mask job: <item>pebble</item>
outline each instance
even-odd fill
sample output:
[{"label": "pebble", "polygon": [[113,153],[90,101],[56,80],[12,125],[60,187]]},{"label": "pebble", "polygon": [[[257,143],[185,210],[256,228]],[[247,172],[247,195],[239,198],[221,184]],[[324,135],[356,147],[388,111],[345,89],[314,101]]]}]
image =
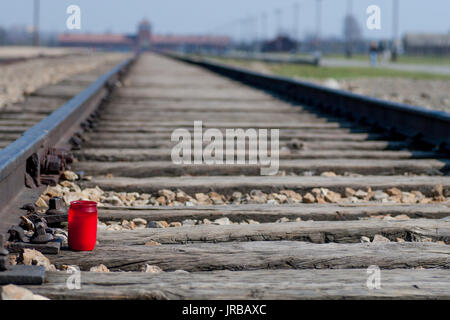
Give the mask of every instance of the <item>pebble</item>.
[{"label": "pebble", "polygon": [[145,245],[150,246],[157,246],[161,245],[161,243],[151,240],[147,242],[146,241]]},{"label": "pebble", "polygon": [[41,197],[38,198],[35,203],[35,206],[40,209],[48,209],[48,205],[45,200],[44,200],[41,195]]},{"label": "pebble", "polygon": [[231,199],[233,202],[238,201],[238,202],[241,201],[242,195],[242,193],[240,192],[233,192],[233,195],[232,193]]},{"label": "pebble", "polygon": [[178,222],[171,222],[169,225],[169,227],[182,227],[182,223]]},{"label": "pebble", "polygon": [[103,264],[101,264],[97,266],[91,267],[89,271],[92,272],[97,272],[106,273],[111,271]]},{"label": "pebble", "polygon": [[23,251],[20,255],[19,257],[19,261],[25,265],[31,265],[44,266],[46,271],[56,271],[56,269],[54,265],[49,262],[51,261],[40,252],[36,250],[32,249],[23,249]]},{"label": "pebble", "polygon": [[355,193],[355,190],[351,188],[347,187],[346,186],[344,193],[345,197],[353,197]]},{"label": "pebble", "polygon": [[390,188],[386,190],[386,193],[390,196],[400,196],[398,197],[402,196],[402,191],[400,189],[393,187],[395,188]]},{"label": "pebble", "polygon": [[405,192],[402,193],[401,201],[402,203],[411,204],[418,202],[414,194]]},{"label": "pebble", "polygon": [[212,202],[206,194],[202,193],[196,193],[195,195],[195,199],[197,200],[199,204],[206,205],[211,205],[212,203]]},{"label": "pebble", "polygon": [[8,284],[10,285],[6,285],[1,288],[1,300],[49,300],[49,299],[43,296],[35,294],[31,291],[25,288],[17,286],[13,284]]},{"label": "pebble", "polygon": [[178,270],[173,271],[174,273],[181,274],[189,274],[189,272],[185,270],[178,269]]},{"label": "pebble", "polygon": [[360,240],[361,240],[361,243],[370,243],[371,242],[369,238],[365,236],[362,236]]},{"label": "pebble", "polygon": [[149,223],[148,221],[147,228],[164,228],[168,227],[168,226],[167,222],[163,221],[150,221]]},{"label": "pebble", "polygon": [[301,194],[298,193],[291,190],[281,190],[280,193],[288,197],[289,198],[294,200],[294,202],[302,202],[302,198]]},{"label": "pebble", "polygon": [[183,220],[182,223],[183,226],[193,226],[195,225],[197,221],[192,219],[185,219],[187,220]]},{"label": "pebble", "polygon": [[368,193],[364,191],[359,189],[360,190],[357,190],[354,194],[354,196],[360,199],[365,199],[363,198],[367,197]]},{"label": "pebble", "polygon": [[325,196],[325,200],[331,203],[336,203],[340,201],[341,199],[341,195],[338,193],[328,190]]},{"label": "pebble", "polygon": [[444,196],[443,190],[443,186],[440,184],[436,184],[431,191],[433,198],[436,201],[446,201],[446,199]]},{"label": "pebble", "polygon": [[103,201],[103,203],[111,204],[115,206],[122,206],[123,204],[120,198],[116,196],[112,196],[105,198]]},{"label": "pebble", "polygon": [[131,221],[136,225],[136,228],[145,228],[147,225],[147,220],[146,220],[142,218],[136,218]]},{"label": "pebble", "polygon": [[382,191],[379,190],[374,192],[373,199],[377,201],[381,201],[389,198],[389,195],[386,193]]},{"label": "pebble", "polygon": [[176,194],[172,191],[167,189],[163,189],[158,191],[158,195],[163,196],[170,202],[171,201],[175,200],[176,196]]},{"label": "pebble", "polygon": [[221,225],[228,225],[232,224],[229,218],[225,217],[223,218],[221,218],[214,220],[214,224]]},{"label": "pebble", "polygon": [[78,180],[78,175],[74,172],[69,170],[65,170],[67,171],[64,171],[62,175],[64,179],[65,179],[69,181],[74,181]]},{"label": "pebble", "polygon": [[212,200],[213,204],[219,205],[224,204],[224,200],[222,196],[219,194],[215,192],[210,192],[208,195],[211,200]]},{"label": "pebble", "polygon": [[161,268],[155,265],[150,265],[146,264],[141,268],[142,272],[149,273],[159,273],[164,272]]},{"label": "pebble", "polygon": [[166,198],[163,196],[161,196],[156,199],[156,200],[158,204],[162,206],[165,205],[166,205]]},{"label": "pebble", "polygon": [[180,190],[178,190],[175,197],[176,200],[183,203],[184,202],[188,201],[190,198],[186,193]]},{"label": "pebble", "polygon": [[311,193],[307,193],[307,194],[303,196],[303,203],[315,203],[316,199],[315,198]]},{"label": "pebble", "polygon": [[400,214],[402,215],[398,215],[394,217],[396,221],[397,220],[408,220],[411,218],[405,214]]},{"label": "pebble", "polygon": [[377,235],[379,234],[375,235],[372,241],[373,242],[389,242],[391,241],[387,238],[381,235]]}]

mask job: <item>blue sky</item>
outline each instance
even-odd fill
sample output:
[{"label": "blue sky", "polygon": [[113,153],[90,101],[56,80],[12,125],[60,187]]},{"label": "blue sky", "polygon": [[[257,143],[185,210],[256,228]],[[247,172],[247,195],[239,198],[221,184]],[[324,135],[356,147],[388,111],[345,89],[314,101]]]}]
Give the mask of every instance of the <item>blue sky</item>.
[{"label": "blue sky", "polygon": [[[66,9],[71,3],[81,6],[82,32],[102,32],[107,31],[122,33],[135,33],[136,23],[144,17],[148,18],[152,24],[155,33],[192,34],[223,33],[238,35],[238,21],[249,16],[259,17],[258,25],[261,26],[261,15],[267,12],[269,33],[273,34],[276,30],[275,9],[282,9],[282,28],[291,31],[293,27],[293,5],[298,2],[301,8],[299,29],[300,37],[315,30],[315,14],[316,0],[167,0],[163,1],[145,0],[41,0],[41,29],[48,31],[67,32],[65,22],[67,18]],[[433,32],[444,33],[450,31],[450,0],[400,0],[400,33],[409,32]],[[364,36],[372,38],[392,37],[392,0],[353,0],[353,12],[362,27]],[[19,0],[9,1],[3,0],[0,4],[0,26],[31,24],[33,0]],[[322,0],[322,35],[342,35],[342,20],[347,8],[347,0]],[[372,4],[380,5],[381,11],[381,31],[371,31],[365,27],[366,7]]]}]

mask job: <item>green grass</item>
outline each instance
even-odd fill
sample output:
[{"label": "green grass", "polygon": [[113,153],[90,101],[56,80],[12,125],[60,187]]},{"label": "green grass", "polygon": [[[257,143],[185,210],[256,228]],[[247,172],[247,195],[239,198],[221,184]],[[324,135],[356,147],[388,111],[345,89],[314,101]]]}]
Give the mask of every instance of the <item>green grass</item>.
[{"label": "green grass", "polygon": [[364,78],[378,77],[401,78],[415,79],[432,80],[450,80],[450,75],[442,75],[420,72],[401,71],[388,69],[367,67],[317,67],[305,65],[293,65],[285,64],[283,65],[273,65],[269,66],[274,73],[280,75],[288,77],[296,77],[322,79],[330,78],[341,79]]},{"label": "green grass", "polygon": [[[432,65],[450,66],[450,56],[414,56],[400,55],[396,63],[409,64]],[[352,57],[351,60],[362,61],[369,61],[369,55],[357,54]],[[334,54],[336,55],[325,55],[324,58],[348,59],[343,55]],[[391,61],[386,61],[389,62]]]},{"label": "green grass", "polygon": [[[271,70],[275,74],[287,77],[293,77],[317,79],[325,79],[329,78],[342,79],[369,78],[381,77],[414,79],[429,80],[450,80],[450,75],[444,75],[421,72],[415,72],[394,70],[377,67],[376,68],[370,67],[319,67],[307,65],[293,64],[265,64],[267,68]],[[243,60],[220,58],[214,58],[215,61],[240,67],[252,69],[252,62]]]}]

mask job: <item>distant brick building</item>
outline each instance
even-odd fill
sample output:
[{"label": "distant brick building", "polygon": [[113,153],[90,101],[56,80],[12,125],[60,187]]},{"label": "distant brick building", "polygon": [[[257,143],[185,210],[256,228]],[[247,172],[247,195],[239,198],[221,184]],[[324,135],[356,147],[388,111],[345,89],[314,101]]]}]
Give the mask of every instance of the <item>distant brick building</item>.
[{"label": "distant brick building", "polygon": [[450,55],[450,33],[447,34],[406,34],[403,39],[403,46],[406,54],[417,55]]},{"label": "distant brick building", "polygon": [[169,49],[173,50],[180,49],[191,51],[202,49],[212,50],[210,49],[223,50],[231,44],[231,40],[229,37],[217,36],[189,36],[167,35],[154,35],[151,31],[151,24],[146,20],[142,20],[138,26],[138,30],[136,35],[127,35],[104,33],[106,34],[93,34],[87,33],[83,34],[75,33],[66,33],[58,35],[58,45],[65,47],[84,47],[93,48],[101,50],[128,51],[144,51],[150,48],[163,49]]}]

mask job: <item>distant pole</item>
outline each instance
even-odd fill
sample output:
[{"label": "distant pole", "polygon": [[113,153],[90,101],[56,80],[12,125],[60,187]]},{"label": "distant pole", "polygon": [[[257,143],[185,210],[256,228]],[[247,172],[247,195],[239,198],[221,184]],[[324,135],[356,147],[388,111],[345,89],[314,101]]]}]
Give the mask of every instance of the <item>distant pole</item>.
[{"label": "distant pole", "polygon": [[398,53],[397,42],[398,38],[399,20],[399,1],[397,0],[393,0],[393,25],[392,46],[391,60],[396,62]]},{"label": "distant pole", "polygon": [[245,42],[245,19],[241,19],[240,24],[239,22],[240,28],[240,41],[238,42],[243,43]]},{"label": "distant pole", "polygon": [[316,0],[316,49],[319,50],[320,50],[320,46],[321,28],[322,8],[322,0]]},{"label": "distant pole", "polygon": [[280,9],[276,9],[275,12],[275,16],[277,23],[277,27],[276,25],[277,31],[276,29],[277,36],[281,34],[282,28],[281,26],[282,22],[281,23],[282,17],[282,10]]},{"label": "distant pole", "polygon": [[263,13],[262,16],[262,26],[261,24],[262,30],[262,37],[261,37],[263,42],[269,38],[268,33],[268,18],[266,13]]},{"label": "distant pole", "polygon": [[34,0],[33,15],[33,46],[39,46],[39,18],[40,4],[40,0]]},{"label": "distant pole", "polygon": [[298,51],[299,47],[299,23],[300,5],[297,3],[295,3],[293,7],[294,12],[293,27],[293,34],[292,34],[294,42],[295,42],[295,50]]},{"label": "distant pole", "polygon": [[351,18],[353,14],[353,0],[347,0],[347,17],[348,21],[346,21],[346,22],[351,25],[347,25],[348,30],[347,31],[347,45],[346,56],[349,58],[353,57],[352,56],[353,46],[353,32],[352,28],[353,26],[351,24],[353,20],[351,20]]}]

